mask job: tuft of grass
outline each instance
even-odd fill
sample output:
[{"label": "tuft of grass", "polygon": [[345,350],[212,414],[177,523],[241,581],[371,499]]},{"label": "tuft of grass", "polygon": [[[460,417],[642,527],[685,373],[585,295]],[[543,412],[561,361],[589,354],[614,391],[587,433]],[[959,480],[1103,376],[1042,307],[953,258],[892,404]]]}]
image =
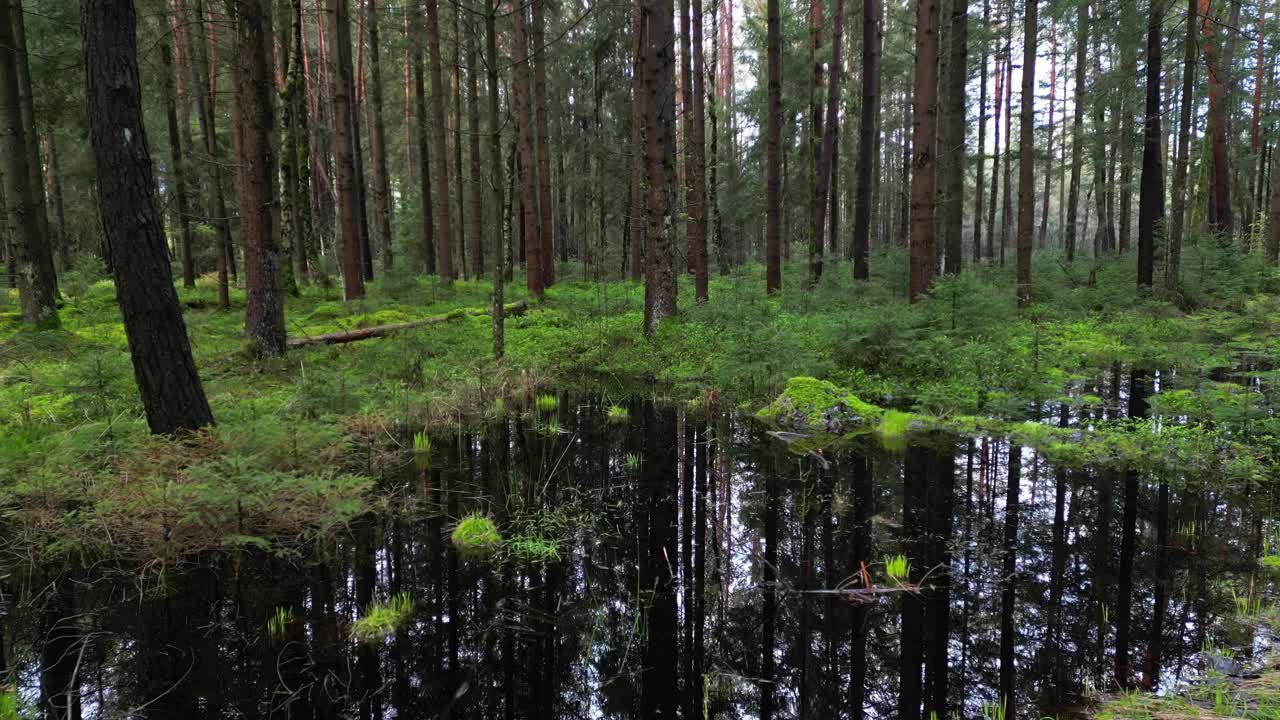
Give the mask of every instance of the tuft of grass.
[{"label": "tuft of grass", "polygon": [[632,451],[626,454],[624,462],[626,469],[631,472],[636,472],[639,468],[641,463],[640,456]]},{"label": "tuft of grass", "polygon": [[501,397],[494,398],[493,409],[494,416],[501,417],[506,414],[506,403],[505,399]]},{"label": "tuft of grass", "polygon": [[510,539],[508,544],[511,552],[516,558],[528,562],[547,562],[559,560],[558,544],[553,540],[535,537],[522,536]]},{"label": "tuft of grass", "polygon": [[430,456],[432,447],[430,437],[424,432],[417,432],[413,438],[413,454],[414,464],[420,469],[427,469],[430,465]]},{"label": "tuft of grass", "polygon": [[910,563],[906,556],[900,554],[895,556],[886,556],[885,562],[886,573],[889,579],[900,584],[906,581],[909,576],[911,567]]},{"label": "tuft of grass", "polygon": [[555,411],[558,407],[558,399],[555,395],[547,394],[542,394],[537,397],[535,402],[536,408],[539,412],[549,413]]},{"label": "tuft of grass", "polygon": [[493,521],[489,518],[478,513],[466,516],[457,524],[451,535],[451,542],[463,556],[474,557],[482,557],[490,555],[502,545],[502,538]]},{"label": "tuft of grass", "polygon": [[295,619],[292,609],[278,606],[272,616],[268,619],[267,626],[267,635],[273,641],[278,642],[284,639],[288,627]]},{"label": "tuft of grass", "polygon": [[608,410],[607,415],[608,422],[618,424],[626,422],[629,418],[629,409],[618,405],[611,405]]},{"label": "tuft of grass", "polygon": [[352,635],[356,640],[366,643],[376,643],[388,637],[410,618],[413,608],[413,602],[408,593],[398,593],[384,603],[376,602],[370,604],[352,626]]}]

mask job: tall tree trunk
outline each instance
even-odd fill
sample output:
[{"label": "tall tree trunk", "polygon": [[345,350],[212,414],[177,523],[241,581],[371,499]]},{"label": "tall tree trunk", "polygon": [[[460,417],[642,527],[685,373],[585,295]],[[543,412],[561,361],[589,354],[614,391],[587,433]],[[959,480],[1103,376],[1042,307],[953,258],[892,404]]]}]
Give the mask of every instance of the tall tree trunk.
[{"label": "tall tree trunk", "polygon": [[1163,21],[1163,3],[1158,0],[1151,0],[1150,14],[1148,22],[1146,63],[1146,88],[1143,151],[1139,206],[1137,277],[1138,288],[1149,288],[1153,285],[1155,240],[1158,232],[1163,233],[1164,223],[1164,155],[1162,146],[1163,132],[1161,126],[1161,93],[1162,49],[1161,25]]},{"label": "tall tree trunk", "polygon": [[[366,282],[374,280],[373,248],[369,223],[368,200],[363,144],[361,138],[361,110],[364,100],[363,54],[364,50],[362,35],[363,16],[360,17],[354,42],[350,37],[350,24],[346,28],[347,36],[343,44],[347,49],[349,80],[351,95],[350,133],[355,171],[355,185],[358,209],[357,217],[360,242],[361,271]],[[350,54],[353,43],[357,50],[357,61],[353,67],[350,62]]]},{"label": "tall tree trunk", "polygon": [[1008,17],[1005,51],[1006,56],[1004,86],[1004,148],[1005,160],[1003,174],[1003,185],[999,247],[999,264],[1004,267],[1013,221],[1012,182],[1013,157],[1011,149],[1012,139],[1012,82],[1013,78],[1012,47],[1013,11],[1011,2]]},{"label": "tall tree trunk", "polygon": [[[809,109],[804,138],[806,150],[805,157],[807,164],[808,216],[812,220],[817,218],[817,210],[820,200],[818,192],[823,134],[823,104],[822,100],[823,64],[817,53],[822,43],[823,8],[822,0],[809,0],[809,63],[812,69],[809,91]],[[820,273],[823,250],[823,224],[809,228],[810,285],[816,283]],[[788,240],[786,247],[790,246],[790,233],[784,233]]]},{"label": "tall tree trunk", "polygon": [[928,438],[932,445],[926,450],[929,485],[926,502],[928,545],[927,566],[936,570],[925,591],[926,615],[926,654],[925,661],[927,685],[924,700],[924,718],[950,718],[949,677],[951,668],[949,659],[953,573],[951,545],[954,526],[955,476],[954,441],[950,437]]},{"label": "tall tree trunk", "polygon": [[40,273],[48,277],[53,284],[53,293],[56,299],[58,295],[56,272],[53,261],[53,236],[49,223],[40,152],[40,142],[35,120],[35,100],[32,85],[25,29],[25,15],[21,0],[7,0],[12,3],[10,13],[12,28],[21,114],[24,135],[27,140],[24,150],[27,155],[28,176],[31,187],[30,193],[34,204],[32,210],[37,229],[45,247],[34,258],[43,265]]},{"label": "tall tree trunk", "polygon": [[545,287],[555,283],[555,268],[553,214],[551,183],[551,139],[548,128],[548,106],[544,6],[545,0],[530,0],[533,24],[531,33],[532,47],[534,110],[534,121],[536,128],[536,145],[538,186],[539,236],[541,247],[542,279]]},{"label": "tall tree trunk", "polygon": [[944,274],[957,275],[961,272],[962,260],[966,107],[968,23],[968,0],[949,0],[944,34],[946,54],[941,64],[938,109],[938,231],[940,248],[944,257]]},{"label": "tall tree trunk", "polygon": [[473,277],[469,274],[466,212],[467,204],[466,182],[463,163],[463,119],[462,56],[461,17],[463,10],[462,5],[456,4],[452,7],[453,33],[453,51],[451,59],[453,74],[450,85],[450,98],[452,113],[449,119],[448,136],[452,141],[454,164],[455,191],[454,198],[457,212],[455,220],[456,236],[454,245],[462,279]]},{"label": "tall tree trunk", "polygon": [[711,61],[709,73],[711,88],[707,98],[709,102],[707,106],[710,122],[710,162],[706,166],[709,171],[708,190],[710,194],[711,230],[714,239],[718,265],[722,275],[727,274],[734,260],[731,250],[726,244],[720,202],[720,180],[719,167],[721,155],[720,142],[719,108],[723,97],[719,65],[720,61],[720,44],[722,36],[719,17],[722,5],[718,0],[712,0],[713,4],[711,34],[712,38]]},{"label": "tall tree trunk", "polygon": [[1056,94],[1058,70],[1057,61],[1058,38],[1056,20],[1051,21],[1051,42],[1049,87],[1050,91],[1049,104],[1049,114],[1046,147],[1046,161],[1044,173],[1044,184],[1043,199],[1037,245],[1041,250],[1047,247],[1047,229],[1051,192],[1051,180],[1053,172],[1054,146],[1054,114],[1056,103]]},{"label": "tall tree trunk", "polygon": [[[929,513],[926,507],[931,477],[927,450],[921,445],[911,445],[907,450],[903,465],[903,525],[902,529],[904,553],[909,562],[906,582],[913,586],[922,586],[923,568],[929,563],[926,519]],[[898,719],[903,720],[922,720],[921,712],[923,689],[922,674],[925,644],[924,629],[926,610],[923,593],[905,592],[901,594],[900,626],[901,646],[899,661]]]},{"label": "tall tree trunk", "polygon": [[815,252],[811,255],[810,281],[815,284],[821,278],[824,252],[823,238],[829,197],[835,165],[836,142],[839,129],[838,116],[840,90],[839,81],[842,65],[844,10],[844,0],[835,0],[832,37],[832,58],[827,97],[827,115],[823,131],[821,153],[818,160],[816,196],[813,207],[814,223],[812,228]]},{"label": "tall tree trunk", "polygon": [[285,134],[280,162],[285,188],[282,200],[284,207],[283,220],[289,231],[285,234],[291,250],[294,277],[296,282],[307,282],[310,278],[308,257],[312,234],[312,221],[310,201],[310,149],[307,104],[304,69],[307,60],[303,44],[303,20],[301,0],[290,0],[291,16],[289,39],[292,48],[280,104]]},{"label": "tall tree trunk", "polygon": [[[496,36],[496,26],[497,0],[486,0],[485,31],[488,96],[488,129],[490,137],[490,180],[493,226],[491,230],[493,237],[492,261],[493,265],[493,307],[492,311],[493,335],[493,351],[495,359],[501,359],[505,352],[504,299],[504,272],[503,231],[501,218],[504,204],[503,191],[503,175],[501,145],[502,122],[499,109],[498,54]],[[477,66],[473,62],[472,71],[478,71]]]},{"label": "tall tree trunk", "polygon": [[1067,202],[1065,252],[1067,262],[1073,262],[1078,242],[1077,231],[1081,185],[1081,173],[1084,138],[1083,131],[1083,122],[1085,102],[1086,70],[1088,39],[1088,2],[1082,2],[1078,4],[1076,34],[1075,82],[1073,106],[1072,135],[1072,154],[1070,184]]},{"label": "tall tree trunk", "polygon": [[937,115],[938,76],[937,63],[939,51],[938,36],[939,10],[937,0],[917,0],[913,105],[912,112],[912,155],[910,185],[910,270],[908,295],[911,302],[917,301],[929,291],[935,272],[935,213],[936,173],[935,154]]},{"label": "tall tree trunk", "polygon": [[[1118,597],[1116,604],[1116,642],[1114,658],[1115,684],[1121,688],[1131,688],[1130,647],[1133,583],[1136,537],[1137,510],[1139,487],[1137,468],[1127,468],[1125,472],[1122,529],[1119,563]],[[1128,404],[1128,418],[1133,419],[1145,419],[1148,415],[1149,372],[1135,369],[1131,371]]]},{"label": "tall tree trunk", "polygon": [[[164,69],[163,85],[173,187],[172,192],[175,202],[176,223],[180,232],[179,249],[183,286],[189,288],[195,287],[195,275],[189,201],[186,178],[187,164],[179,124],[174,72],[176,47],[164,42],[160,47],[161,62]],[[178,20],[172,17],[170,27],[171,34]]]},{"label": "tall tree trunk", "polygon": [[624,265],[628,267],[630,280],[639,282],[642,274],[642,253],[646,241],[647,215],[646,211],[644,134],[645,100],[641,74],[645,45],[642,6],[637,1],[634,12],[633,31],[636,42],[632,70],[630,122],[631,120],[631,168],[628,221],[628,233],[629,253],[624,253]]},{"label": "tall tree trunk", "polygon": [[707,199],[705,144],[706,131],[704,121],[706,93],[703,48],[703,9],[702,0],[691,0],[692,18],[691,37],[692,104],[690,108],[690,122],[686,140],[688,150],[687,173],[690,190],[687,202],[689,215],[688,232],[688,250],[694,275],[695,300],[700,303],[708,301]]},{"label": "tall tree trunk", "polygon": [[765,480],[767,497],[764,528],[764,559],[762,571],[763,615],[761,622],[761,639],[760,720],[772,720],[775,702],[775,658],[775,617],[777,605],[777,574],[776,570],[778,523],[778,481],[776,472],[769,472]]},{"label": "tall tree trunk", "polygon": [[483,244],[484,221],[483,212],[483,188],[480,127],[479,92],[478,84],[480,67],[477,46],[477,38],[473,28],[469,28],[467,35],[467,75],[469,155],[470,161],[470,195],[472,263],[472,271],[476,279],[483,279],[486,265]]},{"label": "tall tree trunk", "polygon": [[1263,97],[1264,70],[1266,63],[1265,38],[1267,4],[1266,0],[1260,0],[1258,8],[1258,21],[1256,43],[1254,86],[1252,97],[1252,112],[1250,142],[1250,169],[1257,172],[1251,172],[1248,185],[1248,195],[1249,211],[1245,219],[1251,228],[1257,220],[1260,207],[1256,200],[1260,196],[1257,192],[1261,185],[1265,167],[1260,156],[1265,153],[1265,144],[1261,140],[1261,120]]},{"label": "tall tree trunk", "polygon": [[1014,618],[1016,604],[1018,531],[1020,507],[1020,495],[1022,447],[1010,443],[1008,459],[1008,474],[1002,547],[1001,594],[999,685],[1000,702],[1005,720],[1015,720],[1017,711],[1015,653],[1017,628]]},{"label": "tall tree trunk", "polygon": [[1271,193],[1267,237],[1264,249],[1265,256],[1268,262],[1274,264],[1280,260],[1280,172],[1274,166],[1280,159],[1280,154],[1273,152],[1273,166],[1271,172]]},{"label": "tall tree trunk", "polygon": [[[1129,91],[1118,92],[1118,105],[1120,112],[1119,154],[1120,158],[1119,201],[1117,224],[1117,251],[1122,254],[1128,252],[1131,244],[1133,151],[1135,133],[1134,124],[1135,109]],[[1123,78],[1138,78],[1135,44],[1122,37],[1120,41],[1120,73]],[[1120,6],[1120,21],[1123,27],[1135,27],[1138,19],[1130,17],[1134,3],[1126,3]]]},{"label": "tall tree trunk", "polygon": [[[67,230],[62,184],[62,175],[57,147],[55,132],[50,132],[47,138],[47,159],[50,189],[49,196],[54,212],[56,235],[58,239],[57,248],[58,257],[61,267],[65,270],[71,267],[71,237]],[[1,190],[0,192],[0,229],[5,225],[3,221],[4,205]],[[5,234],[0,231],[0,246],[4,241]]]},{"label": "tall tree trunk", "polygon": [[383,86],[380,56],[379,29],[379,12],[376,0],[366,0],[365,10],[368,41],[368,55],[371,76],[368,95],[370,103],[370,149],[373,167],[374,222],[377,246],[382,254],[381,262],[384,271],[392,269],[394,262],[390,189],[390,179],[387,167],[386,152],[385,123],[383,113]]},{"label": "tall tree trunk", "polygon": [[416,41],[411,44],[411,60],[414,90],[414,105],[416,144],[420,169],[419,178],[419,199],[421,219],[421,229],[418,247],[418,269],[432,275],[437,271],[433,193],[431,177],[434,171],[431,161],[430,138],[425,81],[425,73],[422,42]]},{"label": "tall tree trunk", "polygon": [[644,333],[652,336],[663,319],[675,314],[677,305],[677,288],[673,265],[675,145],[675,96],[673,84],[674,43],[673,0],[642,0],[645,46],[642,76],[645,96],[645,122],[644,126],[648,200],[648,223],[645,265],[645,298]]},{"label": "tall tree trunk", "polygon": [[16,41],[14,12],[22,12],[6,0],[0,3],[0,168],[10,244],[9,265],[16,268],[22,323],[39,328],[51,328],[60,325],[55,302],[57,291],[49,236],[41,231],[40,217],[44,212],[42,182],[31,183],[31,177],[40,177],[39,169],[30,167],[30,149],[38,144],[34,137],[28,135],[28,127],[23,118],[21,77],[25,62],[21,57],[25,51]]},{"label": "tall tree trunk", "polygon": [[454,277],[452,212],[445,124],[445,95],[442,68],[439,25],[439,0],[427,0],[427,32],[432,93],[431,98],[432,129],[435,159],[435,179],[434,184],[437,195],[435,211],[438,222],[438,232],[436,237],[437,269],[441,280],[448,285]]},{"label": "tall tree trunk", "polygon": [[1227,101],[1227,91],[1225,79],[1229,77],[1231,67],[1221,59],[1215,46],[1215,29],[1217,25],[1211,12],[1211,0],[1200,0],[1200,11],[1203,54],[1208,76],[1208,95],[1209,99],[1208,132],[1211,150],[1210,183],[1208,222],[1210,230],[1219,236],[1219,242],[1230,243],[1234,231],[1230,195],[1230,174],[1228,160]]},{"label": "tall tree trunk", "polygon": [[82,0],[81,23],[91,145],[94,156],[102,224],[112,251],[115,286],[137,383],[151,432],[161,434],[185,433],[214,423],[194,362],[172,277],[143,121],[137,63],[136,18],[132,0]]},{"label": "tall tree trunk", "polygon": [[188,53],[199,126],[205,151],[204,165],[206,172],[206,218],[215,230],[218,240],[215,251],[218,258],[218,306],[223,309],[229,308],[229,278],[232,257],[230,223],[223,193],[221,173],[221,152],[216,133],[213,82],[206,76],[210,51],[205,26],[205,14],[202,0],[195,0],[194,17],[189,19],[192,29],[186,33],[192,51]]},{"label": "tall tree trunk", "polygon": [[1004,101],[1004,65],[1008,62],[1003,50],[999,48],[996,55],[993,95],[994,102],[993,125],[993,151],[990,200],[988,207],[986,248],[984,253],[989,263],[995,258],[996,216],[998,204],[1000,181],[1001,141],[1001,117]]},{"label": "tall tree trunk", "polygon": [[[974,265],[978,265],[982,258],[982,235],[984,188],[984,172],[986,160],[987,90],[989,43],[984,36],[981,56],[978,137],[976,159],[976,172],[974,202],[974,225],[972,259]],[[990,0],[983,0],[983,27],[990,27]]]},{"label": "tall tree trunk", "polygon": [[519,149],[518,171],[521,190],[521,209],[523,246],[525,250],[526,280],[529,294],[537,298],[542,298],[544,290],[541,254],[542,246],[538,239],[539,223],[533,142],[533,120],[530,106],[529,59],[526,51],[528,30],[523,5],[515,8],[515,30],[513,46],[513,61],[514,65],[513,82],[515,86],[512,92]]},{"label": "tall tree trunk", "polygon": [[[669,482],[678,469],[675,410],[660,410],[650,404],[645,408],[644,429],[644,455],[642,488],[647,529],[640,542],[643,548],[638,576],[640,584],[649,593],[647,635],[644,645],[640,704],[642,717],[666,720],[675,718],[679,699],[677,680],[677,610],[675,573],[671,570],[677,562],[677,518],[676,495],[669,490]],[[674,10],[668,3],[664,17],[668,27],[673,25]],[[674,32],[669,29],[665,37],[674,39]],[[674,115],[674,95],[672,91],[671,110]]]},{"label": "tall tree trunk", "polygon": [[1032,302],[1031,270],[1032,236],[1034,228],[1035,185],[1034,148],[1034,124],[1036,47],[1038,30],[1037,17],[1037,0],[1025,0],[1024,58],[1022,72],[1022,98],[1020,110],[1019,191],[1016,247],[1017,299],[1019,307],[1025,307]]},{"label": "tall tree trunk", "polygon": [[245,255],[246,294],[245,331],[255,352],[270,356],[283,355],[286,345],[283,296],[276,240],[277,174],[273,136],[275,129],[273,106],[275,71],[274,67],[272,17],[269,0],[238,0],[236,7],[237,54],[236,69],[236,110],[239,140],[237,144],[239,199],[242,241]]},{"label": "tall tree trunk", "polygon": [[353,90],[350,57],[350,38],[347,0],[328,0],[329,38],[336,46],[329,51],[331,87],[330,91],[334,122],[333,134],[335,173],[338,187],[342,269],[344,284],[344,295],[347,301],[363,298],[365,294],[364,263],[360,224],[359,183],[355,162],[354,144],[358,141],[352,136]]},{"label": "tall tree trunk", "polygon": [[[1108,179],[1106,149],[1106,139],[1109,134],[1106,125],[1104,98],[1098,97],[1093,100],[1094,123],[1094,139],[1092,143],[1092,158],[1095,186],[1094,197],[1097,222],[1093,244],[1095,257],[1115,246],[1114,228],[1111,224],[1107,198],[1110,194]],[[1099,56],[1103,48],[1099,38],[1094,38],[1094,66],[1096,75],[1101,76]]]},{"label": "tall tree trunk", "polygon": [[865,280],[869,278],[869,255],[872,207],[876,200],[872,191],[873,167],[877,153],[876,142],[879,134],[880,82],[879,52],[881,32],[880,15],[880,0],[863,0],[862,67],[862,99],[860,112],[859,138],[852,242],[849,246],[853,262],[853,274],[855,279]]},{"label": "tall tree trunk", "polygon": [[766,0],[767,10],[767,73],[766,168],[766,226],[765,230],[766,278],[766,292],[771,294],[781,291],[781,242],[782,200],[781,133],[782,115],[781,36],[779,0]]}]

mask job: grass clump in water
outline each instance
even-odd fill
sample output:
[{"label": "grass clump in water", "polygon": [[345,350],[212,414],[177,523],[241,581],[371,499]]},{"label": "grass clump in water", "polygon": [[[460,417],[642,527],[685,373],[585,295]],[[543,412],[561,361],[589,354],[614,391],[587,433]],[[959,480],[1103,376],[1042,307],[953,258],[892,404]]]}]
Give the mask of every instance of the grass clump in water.
[{"label": "grass clump in water", "polygon": [[272,616],[268,619],[267,626],[267,634],[270,639],[278,642],[284,638],[288,627],[295,619],[293,612],[290,608],[278,607]]},{"label": "grass clump in water", "polygon": [[478,514],[473,514],[465,517],[460,521],[451,534],[451,541],[455,547],[463,556],[482,557],[490,555],[502,545],[502,538],[493,521],[488,517]]},{"label": "grass clump in water", "polygon": [[608,422],[618,424],[626,422],[630,417],[628,408],[617,405],[613,405],[608,408],[607,417]]},{"label": "grass clump in water", "polygon": [[510,552],[520,560],[533,563],[540,562],[547,562],[559,560],[558,544],[553,540],[535,537],[520,536],[512,539],[509,543]]},{"label": "grass clump in water", "polygon": [[539,412],[548,413],[555,411],[558,407],[558,398],[554,395],[544,394],[537,397],[535,403],[536,407]]},{"label": "grass clump in water", "polygon": [[358,641],[368,643],[378,642],[388,637],[411,617],[414,603],[407,593],[398,593],[390,598],[385,604],[377,602],[370,604],[362,615],[352,626],[352,635]]},{"label": "grass clump in water", "polygon": [[428,435],[424,432],[417,432],[413,438],[413,456],[414,464],[420,469],[424,469],[430,466],[431,445],[431,441]]},{"label": "grass clump in water", "polygon": [[904,582],[909,576],[911,566],[909,560],[902,554],[894,556],[886,557],[885,560],[886,573],[889,579],[895,582],[900,583]]}]

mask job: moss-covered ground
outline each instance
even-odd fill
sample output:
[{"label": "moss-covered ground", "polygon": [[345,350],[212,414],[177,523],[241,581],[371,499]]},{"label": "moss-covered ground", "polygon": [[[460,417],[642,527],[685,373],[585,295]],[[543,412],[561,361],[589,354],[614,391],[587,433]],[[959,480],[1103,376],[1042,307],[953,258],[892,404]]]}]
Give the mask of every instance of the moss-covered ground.
[{"label": "moss-covered ground", "polygon": [[[32,333],[17,326],[15,296],[0,294],[0,502],[10,515],[5,548],[22,558],[49,562],[123,556],[138,564],[175,564],[235,544],[281,547],[342,526],[376,500],[377,467],[412,462],[412,434],[426,427],[536,407],[540,387],[572,387],[599,393],[609,405],[641,391],[689,401],[713,395],[753,413],[776,399],[795,376],[815,379],[805,390],[834,394],[883,432],[900,432],[922,418],[977,432],[1023,427],[1021,440],[1055,447],[1064,460],[1084,463],[1172,458],[1183,468],[1210,467],[1221,482],[1249,482],[1268,474],[1280,433],[1270,411],[1272,370],[1280,345],[1280,277],[1255,257],[1192,246],[1182,293],[1137,294],[1131,257],[1069,265],[1050,254],[1036,262],[1035,306],[1020,312],[1014,306],[1012,268],[984,267],[938,283],[930,300],[915,304],[905,302],[905,257],[896,250],[874,256],[875,280],[855,284],[844,266],[832,264],[818,286],[808,289],[802,264],[786,268],[783,293],[767,297],[756,265],[712,277],[710,302],[698,307],[682,283],[681,312],[650,339],[640,335],[644,290],[631,282],[584,282],[580,266],[565,266],[544,301],[507,323],[507,356],[500,364],[491,358],[490,318],[453,311],[488,307],[491,286],[485,281],[459,281],[447,288],[427,278],[392,277],[372,283],[367,300],[348,304],[334,285],[306,287],[285,306],[290,336],[311,335],[453,313],[449,322],[358,343],[300,349],[274,360],[250,357],[242,333],[243,292],[235,291],[231,311],[216,310],[211,278],[180,292],[198,364],[218,422],[206,435],[180,442],[147,436],[111,284],[85,268],[63,277],[62,329]],[[1160,387],[1152,409],[1167,421],[1136,439],[1100,426],[1096,443],[1023,424],[1057,405],[1114,417],[1108,372],[1132,366],[1159,371]],[[525,297],[519,280],[507,288],[508,303]]]}]

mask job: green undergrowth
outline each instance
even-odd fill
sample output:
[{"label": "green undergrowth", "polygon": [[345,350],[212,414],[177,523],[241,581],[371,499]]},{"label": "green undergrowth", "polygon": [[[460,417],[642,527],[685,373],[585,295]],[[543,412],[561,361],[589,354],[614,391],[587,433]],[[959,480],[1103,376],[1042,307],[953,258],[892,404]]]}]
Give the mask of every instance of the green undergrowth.
[{"label": "green undergrowth", "polygon": [[1280,671],[1268,671],[1255,678],[1241,679],[1216,675],[1182,692],[1157,695],[1135,691],[1115,694],[1105,699],[1097,710],[1089,716],[1095,720],[1224,720],[1228,719],[1273,720],[1280,717]]},{"label": "green undergrowth", "polygon": [[[1188,248],[1183,293],[1135,295],[1132,257],[1067,265],[1050,253],[1036,260],[1035,306],[1020,312],[1014,305],[1012,268],[983,267],[938,282],[929,300],[905,302],[906,259],[900,250],[873,255],[873,281],[856,284],[843,264],[829,264],[822,281],[809,290],[801,262],[785,268],[783,293],[766,296],[759,265],[713,275],[708,304],[694,305],[687,278],[681,277],[680,311],[651,338],[642,336],[643,288],[631,282],[582,282],[580,266],[565,266],[544,301],[506,322],[506,358],[499,364],[491,358],[491,318],[466,312],[488,308],[491,285],[486,281],[439,282],[398,276],[371,283],[367,300],[347,304],[334,284],[309,286],[286,300],[287,330],[294,338],[449,314],[449,321],[356,343],[299,349],[272,360],[252,357],[242,333],[244,292],[233,290],[231,311],[217,310],[212,277],[179,292],[196,358],[218,425],[195,439],[179,442],[148,437],[111,283],[80,267],[65,277],[61,328],[42,332],[23,331],[17,324],[16,296],[0,293],[0,503],[12,518],[2,546],[17,557],[70,561],[126,552],[139,562],[182,561],[220,548],[261,545],[279,553],[318,534],[330,533],[378,501],[378,446],[442,426],[514,412],[552,413],[551,387],[598,391],[613,399],[641,393],[691,400],[713,392],[732,405],[756,411],[790,388],[795,409],[807,419],[832,402],[843,403],[847,429],[893,441],[920,424],[943,423],[948,430],[1006,433],[1073,463],[1129,462],[1162,457],[1221,479],[1254,478],[1280,448],[1269,408],[1270,358],[1280,357],[1280,279],[1254,256],[1240,257],[1199,245]],[[1153,402],[1154,417],[1180,418],[1178,425],[1152,423],[1144,432],[1105,432],[1088,442],[1035,421],[1032,407],[1061,405],[1096,413],[1110,410],[1102,377],[1114,366],[1160,369],[1163,387]],[[509,303],[526,297],[520,280],[506,288]]]}]

